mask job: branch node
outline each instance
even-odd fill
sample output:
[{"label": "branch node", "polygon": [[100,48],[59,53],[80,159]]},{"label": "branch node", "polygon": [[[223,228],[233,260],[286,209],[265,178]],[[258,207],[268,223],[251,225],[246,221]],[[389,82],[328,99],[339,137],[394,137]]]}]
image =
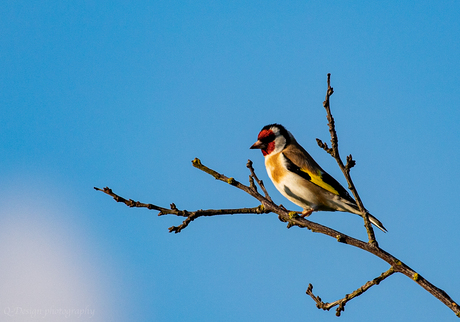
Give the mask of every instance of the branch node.
[{"label": "branch node", "polygon": [[290,219],[293,219],[299,217],[298,213],[294,211],[290,211],[288,215]]},{"label": "branch node", "polygon": [[345,306],[346,302],[341,302],[338,306],[338,308],[336,310],[336,316],[339,317],[340,317],[341,313],[341,311],[344,311],[345,310]]},{"label": "branch node", "polygon": [[263,204],[262,204],[258,206],[258,213],[264,213],[265,212],[265,208]]},{"label": "branch node", "polygon": [[332,155],[333,153],[333,149],[328,147],[327,143],[322,142],[320,139],[316,138],[317,143],[319,147],[326,151],[327,153]]},{"label": "branch node", "polygon": [[168,229],[171,234],[171,232],[178,233],[183,229],[179,226],[171,226],[173,227],[169,227]]},{"label": "branch node", "polygon": [[354,160],[353,159],[351,153],[348,157],[347,155],[347,163],[345,167],[348,172],[352,168],[356,165],[356,161]]}]

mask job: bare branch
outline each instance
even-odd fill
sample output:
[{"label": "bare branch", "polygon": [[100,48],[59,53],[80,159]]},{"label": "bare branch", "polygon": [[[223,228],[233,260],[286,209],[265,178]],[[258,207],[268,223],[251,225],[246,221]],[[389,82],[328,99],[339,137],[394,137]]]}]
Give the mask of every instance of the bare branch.
[{"label": "bare branch", "polygon": [[310,284],[307,289],[306,294],[310,295],[317,304],[317,308],[329,311],[333,306],[339,306],[336,310],[336,316],[340,316],[342,311],[344,311],[346,303],[356,297],[364,293],[371,287],[378,284],[385,279],[390,276],[395,272],[392,266],[390,269],[383,273],[379,276],[368,282],[353,292],[347,295],[342,299],[335,301],[331,303],[323,302],[319,296],[315,296],[312,291],[314,285]]},{"label": "bare branch", "polygon": [[[337,135],[335,129],[334,120],[330,112],[329,99],[334,90],[330,86],[330,74],[328,74],[328,89],[324,103],[328,117],[332,148],[328,148],[327,144],[317,138],[318,145],[335,158],[346,178],[350,189],[353,193],[357,203],[364,215],[365,226],[368,232],[369,242],[362,241],[325,226],[305,219],[299,216],[297,212],[288,210],[281,205],[277,205],[272,201],[265,188],[262,181],[258,179],[252,166],[252,162],[248,160],[247,166],[251,173],[248,187],[231,177],[226,176],[204,165],[197,158],[192,161],[193,166],[211,175],[216,179],[229,184],[251,195],[261,203],[258,207],[231,209],[216,209],[189,211],[177,209],[176,204],[171,204],[170,209],[123,198],[114,193],[109,187],[102,189],[94,188],[111,196],[118,202],[122,202],[131,207],[141,207],[160,211],[159,215],[173,215],[187,217],[181,225],[170,227],[168,231],[177,233],[186,227],[195,219],[204,216],[236,214],[249,214],[276,213],[282,222],[287,222],[287,228],[295,226],[303,228],[332,237],[339,242],[359,248],[380,258],[390,265],[390,269],[345,297],[332,303],[324,303],[318,296],[314,296],[312,291],[313,285],[309,285],[307,292],[315,301],[318,307],[327,310],[334,306],[338,306],[337,315],[343,310],[346,303],[369,289],[391,275],[396,272],[401,273],[410,278],[451,309],[460,318],[460,307],[447,293],[432,284],[415,271],[395,257],[379,247],[376,241],[366,212],[349,174],[350,169],[356,164],[351,155],[347,156],[347,162],[345,166],[339,156]],[[254,179],[264,191],[265,196],[261,195],[257,190]]]},{"label": "bare branch", "polygon": [[375,235],[366,210],[360,198],[349,173],[351,168],[357,163],[352,159],[351,155],[347,157],[347,166],[344,165],[340,157],[338,146],[338,139],[335,127],[335,122],[330,109],[330,97],[333,93],[333,89],[330,84],[330,72],[327,76],[327,81],[328,87],[325,100],[323,103],[324,108],[326,109],[332,148],[328,148],[327,144],[318,139],[317,140],[318,145],[334,157],[345,177],[348,183],[348,187],[353,194],[360,210],[363,214],[364,223],[368,236],[370,244],[378,247],[378,244],[375,238]]},{"label": "bare branch", "polygon": [[167,215],[174,215],[183,217],[187,217],[180,226],[173,226],[169,228],[169,232],[179,233],[183,229],[187,227],[192,221],[200,217],[222,215],[245,214],[258,214],[269,213],[269,211],[265,211],[263,206],[259,205],[258,207],[248,208],[224,209],[214,209],[190,211],[184,210],[179,210],[173,202],[171,205],[171,209],[161,207],[151,204],[142,203],[138,201],[128,200],[116,194],[108,187],[102,189],[94,187],[95,190],[101,191],[113,197],[114,200],[125,203],[128,207],[135,207],[146,208],[160,211],[158,216]]},{"label": "bare branch", "polygon": [[278,214],[280,220],[288,223],[288,228],[295,226],[302,228],[307,228],[313,232],[320,233],[331,237],[342,243],[350,245],[364,250],[375,255],[390,264],[393,268],[394,272],[402,273],[413,280],[441,301],[460,317],[460,308],[457,303],[450,298],[447,293],[432,284],[415,271],[395,257],[378,247],[354,238],[335,230],[317,223],[307,220],[299,216],[296,212],[288,210],[281,206],[275,204],[250,187],[244,185],[232,178],[227,177],[203,165],[199,159],[194,159],[193,165],[203,171],[210,174],[217,179],[241,189],[260,201],[262,205],[257,207],[244,209],[200,210],[194,212],[190,212],[185,210],[178,210],[174,204],[171,205],[171,209],[161,207],[151,204],[147,204],[118,196],[108,187],[103,189],[95,188],[96,190],[101,191],[111,196],[118,202],[122,202],[131,207],[142,207],[160,211],[160,215],[164,215],[169,214],[178,216],[187,217],[183,224],[175,228],[174,226],[169,229],[170,232],[179,232],[195,219],[202,216],[208,216],[228,214],[247,213],[256,213],[256,214],[273,212]]},{"label": "bare branch", "polygon": [[106,187],[102,189],[95,187],[94,188],[95,190],[103,192],[107,194],[108,195],[112,196],[115,201],[125,203],[127,206],[132,207],[140,207],[147,208],[151,210],[156,210],[160,211],[160,214],[174,214],[178,215],[178,210],[176,209],[174,204],[171,204],[171,209],[169,209],[161,207],[151,204],[142,203],[138,201],[135,201],[131,199],[126,199],[114,193],[113,192],[109,187]]},{"label": "bare branch", "polygon": [[333,149],[328,147],[327,143],[323,143],[320,139],[317,138],[316,140],[319,147],[320,147],[326,151],[328,153],[332,155],[333,151]]},{"label": "bare branch", "polygon": [[[250,160],[248,160],[247,164],[247,168],[249,169],[251,173],[250,178],[251,183],[254,183],[251,180],[255,179],[263,191],[265,195],[265,199],[266,197],[269,201],[273,201],[272,200],[267,191],[263,183],[263,181],[258,179],[257,175],[256,175],[252,165],[253,165],[253,162]],[[258,189],[254,187],[256,186],[253,187],[256,189]]]},{"label": "bare branch", "polygon": [[[187,217],[180,226],[173,226],[169,228],[169,232],[179,233],[183,229],[188,226],[188,224],[197,218],[205,216],[225,215],[244,214],[259,214],[268,213],[264,209],[262,205],[261,206],[250,208],[226,209],[219,209],[199,210],[191,212],[184,210],[182,216]],[[159,215],[165,215],[160,213]]]}]

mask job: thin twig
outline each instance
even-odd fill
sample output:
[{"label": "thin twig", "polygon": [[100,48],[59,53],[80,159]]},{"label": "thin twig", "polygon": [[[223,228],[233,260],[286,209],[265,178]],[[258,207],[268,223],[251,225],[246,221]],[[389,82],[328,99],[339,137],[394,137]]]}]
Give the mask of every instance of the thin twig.
[{"label": "thin twig", "polygon": [[186,217],[182,224],[178,226],[173,226],[169,228],[169,232],[179,233],[183,229],[187,227],[192,221],[200,217],[220,215],[249,214],[257,214],[270,213],[266,211],[262,205],[256,207],[250,208],[222,209],[214,209],[190,211],[184,210],[179,210],[174,203],[170,204],[171,209],[161,207],[151,204],[142,203],[138,201],[134,201],[131,199],[126,199],[114,193],[110,188],[106,187],[102,189],[94,187],[95,190],[101,191],[113,197],[115,201],[124,203],[130,207],[134,207],[147,208],[153,210],[160,210],[158,216],[173,214],[177,216]]},{"label": "thin twig", "polygon": [[272,200],[267,191],[261,179],[260,181],[255,173],[253,166],[252,167],[253,163],[251,160],[248,160],[247,164],[247,168],[249,169],[251,173],[250,177],[252,180],[252,178],[256,180],[256,181],[263,191],[265,195],[265,196],[268,200],[272,201]]},{"label": "thin twig", "polygon": [[337,306],[336,312],[336,316],[340,316],[342,311],[344,311],[347,302],[360,295],[367,291],[371,287],[378,284],[385,279],[390,276],[395,272],[392,266],[390,269],[383,273],[379,276],[368,282],[353,292],[347,295],[342,299],[329,303],[323,302],[319,296],[315,296],[312,291],[314,285],[310,284],[307,289],[306,294],[310,295],[316,303],[317,308],[329,311],[332,307]]},{"label": "thin twig", "polygon": [[102,189],[95,187],[94,188],[95,190],[103,192],[107,194],[108,195],[112,196],[115,201],[125,203],[127,206],[132,207],[140,207],[147,208],[151,210],[156,210],[160,211],[160,214],[169,214],[180,215],[180,214],[179,210],[175,209],[175,205],[171,203],[171,209],[169,209],[161,207],[151,204],[142,203],[138,201],[135,201],[131,199],[126,199],[112,192],[114,191],[108,187],[106,187]]},{"label": "thin twig", "polygon": [[338,146],[338,139],[335,127],[335,122],[330,109],[330,97],[334,91],[330,84],[330,72],[327,76],[327,83],[328,87],[325,100],[323,103],[324,108],[326,109],[328,122],[329,131],[331,136],[331,142],[332,148],[328,148],[327,144],[318,139],[317,140],[318,145],[331,155],[336,160],[348,183],[348,187],[353,194],[357,204],[360,210],[363,215],[364,223],[368,236],[370,244],[378,247],[374,232],[368,216],[368,213],[363,204],[355,187],[350,175],[350,170],[355,164],[355,162],[350,154],[347,158],[347,164],[344,165],[340,157]]}]

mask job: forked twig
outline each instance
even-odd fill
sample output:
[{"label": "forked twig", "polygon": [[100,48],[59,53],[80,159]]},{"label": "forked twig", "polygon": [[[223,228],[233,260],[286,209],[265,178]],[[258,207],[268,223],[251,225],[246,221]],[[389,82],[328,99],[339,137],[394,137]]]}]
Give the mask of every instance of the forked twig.
[{"label": "forked twig", "polygon": [[170,209],[161,207],[151,204],[142,203],[131,199],[126,199],[116,194],[108,187],[101,189],[94,187],[95,190],[101,191],[113,197],[115,201],[124,203],[130,207],[137,207],[160,211],[158,216],[167,215],[174,215],[183,217],[187,217],[180,226],[173,226],[169,228],[169,232],[179,233],[183,229],[187,227],[191,222],[200,217],[222,215],[247,214],[260,214],[269,213],[260,205],[256,207],[250,208],[222,209],[214,209],[190,211],[184,210],[179,210],[173,202],[170,206]]},{"label": "forked twig", "polygon": [[317,308],[329,311],[333,306],[338,306],[336,310],[336,316],[340,316],[342,311],[344,311],[346,303],[356,297],[362,294],[366,291],[371,287],[378,284],[385,279],[390,276],[395,272],[392,266],[390,269],[383,273],[379,276],[368,282],[353,292],[347,295],[342,299],[329,303],[323,302],[319,296],[315,296],[312,291],[314,286],[310,283],[306,291],[306,294],[310,295],[317,305]]},{"label": "forked twig", "polygon": [[254,185],[253,184],[253,180],[257,180],[256,181],[263,191],[265,195],[265,199],[266,197],[269,201],[273,201],[272,200],[267,191],[261,179],[260,181],[255,173],[253,166],[252,167],[253,163],[251,160],[248,160],[247,164],[247,168],[249,169],[251,173],[250,178],[251,185],[253,185],[256,190],[256,186]]},{"label": "forked twig", "polygon": [[338,146],[338,139],[335,127],[335,122],[330,109],[330,97],[333,93],[333,89],[330,84],[330,72],[327,76],[327,84],[328,86],[325,100],[323,103],[324,108],[326,109],[328,122],[329,131],[331,136],[331,148],[328,147],[326,143],[323,143],[320,139],[316,139],[319,146],[322,148],[334,158],[338,164],[348,183],[348,187],[353,194],[357,204],[360,210],[363,215],[364,223],[368,236],[370,244],[378,247],[374,232],[368,216],[368,212],[366,211],[353,182],[350,175],[350,169],[357,163],[353,160],[351,155],[347,156],[347,162],[345,166],[340,157]]}]

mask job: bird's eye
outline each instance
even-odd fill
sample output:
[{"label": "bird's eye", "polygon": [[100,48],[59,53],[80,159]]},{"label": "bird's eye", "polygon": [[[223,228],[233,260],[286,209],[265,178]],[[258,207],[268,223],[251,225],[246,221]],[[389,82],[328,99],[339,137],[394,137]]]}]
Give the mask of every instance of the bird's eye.
[{"label": "bird's eye", "polygon": [[272,134],[266,137],[261,140],[262,142],[267,143],[274,141],[275,137],[275,136],[272,132]]},{"label": "bird's eye", "polygon": [[264,130],[262,131],[261,131],[258,137],[258,141],[259,140],[264,143],[268,143],[274,141],[275,137],[276,137],[272,130]]}]

